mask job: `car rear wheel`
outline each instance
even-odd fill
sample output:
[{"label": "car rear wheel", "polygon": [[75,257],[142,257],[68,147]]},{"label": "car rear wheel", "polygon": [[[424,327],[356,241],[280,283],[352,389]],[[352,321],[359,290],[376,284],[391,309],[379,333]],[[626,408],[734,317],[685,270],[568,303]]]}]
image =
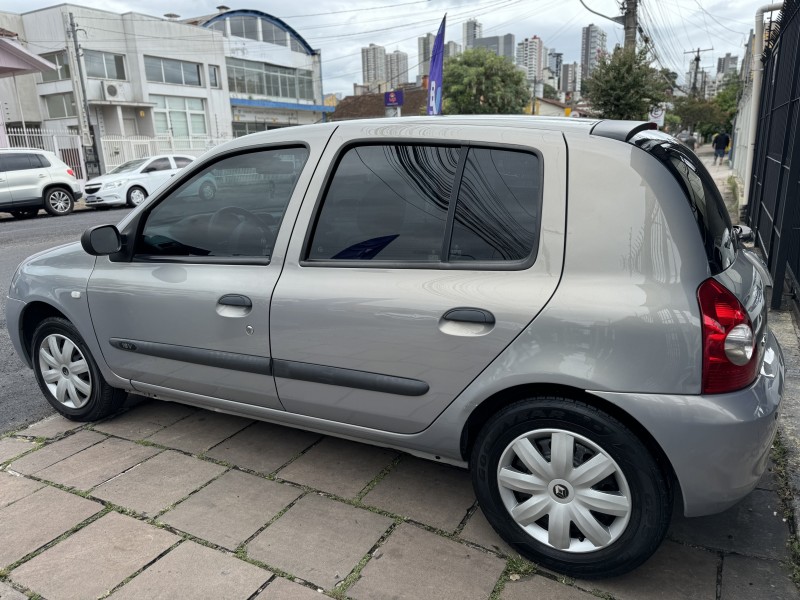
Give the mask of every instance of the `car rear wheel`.
[{"label": "car rear wheel", "polygon": [[57,187],[46,191],[45,198],[44,208],[50,215],[57,216],[67,215],[73,211],[74,205],[74,200],[72,194],[64,188]]},{"label": "car rear wheel", "polygon": [[128,206],[135,207],[142,203],[147,197],[146,190],[139,186],[133,186],[128,190],[126,199]]},{"label": "car rear wheel", "polygon": [[12,216],[18,219],[26,219],[31,218],[37,215],[39,209],[35,208],[29,208],[25,209],[20,209],[11,211]]},{"label": "car rear wheel", "polygon": [[637,436],[615,418],[585,403],[565,398],[548,397],[530,399],[510,405],[493,416],[480,431],[471,456],[472,477],[477,497],[486,517],[503,539],[524,556],[541,565],[573,577],[602,578],[620,575],[637,567],[653,554],[665,536],[672,514],[672,496],[668,480],[657,460]]},{"label": "car rear wheel", "polygon": [[125,392],[111,387],[103,378],[95,361],[77,329],[68,321],[62,318],[52,317],[42,321],[34,331],[32,342],[34,371],[38,383],[48,402],[61,414],[70,419],[80,421],[94,421],[109,415],[118,410],[126,396]]}]

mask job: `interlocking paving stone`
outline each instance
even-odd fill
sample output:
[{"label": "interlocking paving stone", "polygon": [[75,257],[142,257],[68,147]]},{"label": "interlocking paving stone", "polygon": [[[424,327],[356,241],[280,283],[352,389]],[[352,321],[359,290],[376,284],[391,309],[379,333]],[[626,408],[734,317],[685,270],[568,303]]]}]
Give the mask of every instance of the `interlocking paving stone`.
[{"label": "interlocking paving stone", "polygon": [[327,597],[314,590],[292,582],[286,579],[278,577],[271,581],[268,585],[257,597],[258,600],[319,600],[324,599]]},{"label": "interlocking paving stone", "polygon": [[148,440],[161,445],[197,454],[209,449],[249,425],[253,421],[238,417],[215,412],[202,410],[170,426],[160,430],[147,438]]},{"label": "interlocking paving stone", "polygon": [[208,485],[162,516],[159,520],[184,531],[228,549],[233,550],[300,495],[301,491],[291,486],[267,480],[260,477],[236,471],[230,471]]},{"label": "interlocking paving stone", "polygon": [[27,479],[4,472],[0,472],[0,509],[31,494],[45,485],[45,484]]},{"label": "interlocking paving stone", "polygon": [[54,442],[11,463],[10,469],[27,475],[32,475],[73,455],[85,449],[106,439],[104,435],[91,431],[80,431],[64,439]]},{"label": "interlocking paving stone", "polygon": [[43,470],[36,472],[36,477],[82,490],[88,490],[106,481],[161,451],[157,448],[143,446],[129,441],[112,438],[108,438],[104,441],[87,449],[73,455]]},{"label": "interlocking paving stone", "polygon": [[404,455],[399,464],[363,498],[363,503],[377,507],[447,531],[453,531],[459,524],[475,501],[473,490],[468,472],[449,466]]},{"label": "interlocking paving stone", "polygon": [[592,600],[597,598],[589,593],[567,585],[539,576],[534,576],[514,581],[508,581],[499,597],[503,600],[531,600],[540,598],[550,600]]},{"label": "interlocking paving stone", "polygon": [[578,580],[575,585],[586,590],[597,590],[608,593],[618,600],[707,600],[716,598],[717,571],[719,559],[715,553],[683,546],[666,540],[647,562],[632,572],[620,577],[595,581]]},{"label": "interlocking paving stone", "polygon": [[119,476],[99,486],[91,494],[95,496],[121,506],[132,509],[147,516],[152,516],[190,494],[194,490],[223,473],[227,469],[222,466],[185,455],[171,450],[167,450],[149,460],[138,465]]},{"label": "interlocking paving stone", "polygon": [[0,510],[0,569],[11,564],[44,545],[98,512],[103,508],[100,504],[48,486]]},{"label": "interlocking paving stone", "polygon": [[180,539],[173,534],[115,512],[111,512],[102,517],[11,572],[10,579],[51,600],[83,600],[100,596],[152,561]]},{"label": "interlocking paving stone", "polygon": [[94,426],[95,430],[132,440],[138,440],[146,438],[163,428],[171,425],[195,412],[194,408],[176,403],[159,401],[152,401],[136,407],[109,420]]},{"label": "interlocking paving stone", "polygon": [[518,554],[507,544],[502,540],[489,523],[479,507],[472,515],[461,532],[460,537],[488,549],[496,551],[506,555],[518,556]]},{"label": "interlocking paving stone", "polygon": [[353,498],[385,467],[397,456],[398,452],[332,437],[328,437],[283,469],[278,472],[278,477],[347,498]]},{"label": "interlocking paving stone", "polygon": [[747,600],[758,599],[781,600],[796,600],[800,595],[797,588],[792,582],[785,567],[777,561],[730,555],[724,557],[722,573],[721,600]]},{"label": "interlocking paving stone", "polygon": [[363,600],[437,598],[480,599],[484,600],[489,596],[506,565],[506,561],[484,552],[444,538],[409,524],[401,524],[391,534],[383,545],[374,552],[372,557],[361,572],[361,577],[348,592],[349,596]]},{"label": "interlocking paving stone", "polygon": [[27,596],[15,590],[10,586],[0,581],[0,600],[28,600]]},{"label": "interlocking paving stone", "polygon": [[118,590],[109,597],[115,600],[137,600],[145,598],[149,600],[172,600],[178,598],[225,600],[245,600],[254,594],[268,579],[272,574],[251,564],[188,540],[171,551]]},{"label": "interlocking paving stone", "polygon": [[393,521],[388,518],[313,494],[301,499],[290,509],[249,543],[247,547],[248,556],[330,590],[338,581],[343,580],[379,539]]},{"label": "interlocking paving stone", "polygon": [[206,456],[225,461],[231,464],[265,474],[271,473],[320,439],[321,435],[305,431],[262,422],[257,422],[217,445],[207,452]]},{"label": "interlocking paving stone", "polygon": [[759,490],[755,490],[735,506],[720,514],[704,517],[687,519],[678,514],[673,518],[668,537],[675,540],[697,546],[701,546],[739,554],[780,560],[787,556],[786,544],[789,532],[778,496],[774,492]]},{"label": "interlocking paving stone", "polygon": [[31,425],[27,428],[19,432],[20,435],[49,438],[53,438],[83,426],[86,423],[73,421],[59,415],[55,415],[37,422]]},{"label": "interlocking paving stone", "polygon": [[35,448],[35,444],[31,441],[10,437],[0,439],[0,463],[6,462],[16,456]]}]

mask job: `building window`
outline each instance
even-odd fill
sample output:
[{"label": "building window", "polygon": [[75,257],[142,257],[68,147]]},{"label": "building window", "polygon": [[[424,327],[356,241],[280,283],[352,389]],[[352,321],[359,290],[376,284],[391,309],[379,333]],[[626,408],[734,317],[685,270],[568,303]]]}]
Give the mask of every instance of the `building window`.
[{"label": "building window", "polygon": [[234,121],[232,123],[233,137],[239,137],[253,133],[267,131],[268,128],[265,122],[254,122]]},{"label": "building window", "polygon": [[219,67],[214,65],[208,65],[209,77],[209,83],[210,87],[215,88],[220,88]]},{"label": "building window", "polygon": [[56,70],[50,71],[42,72],[42,82],[50,82],[70,79],[70,70],[69,63],[66,51],[59,51],[61,52],[50,53],[41,55],[42,58],[52,63],[56,66]]},{"label": "building window", "polygon": [[84,50],[84,63],[86,68],[86,72],[88,77],[105,79],[126,80],[124,61],[124,56],[122,55],[90,50]]},{"label": "building window", "polygon": [[313,71],[308,70],[287,68],[258,62],[228,58],[226,62],[228,74],[229,91],[250,95],[254,94],[289,99],[295,99],[314,100],[313,81]]},{"label": "building window", "polygon": [[290,37],[290,46],[292,51],[302,53],[307,53],[304,47],[295,37]]},{"label": "building window", "polygon": [[74,96],[72,92],[49,95],[43,96],[48,110],[49,118],[54,119],[59,118],[76,117],[76,106]]},{"label": "building window", "polygon": [[196,63],[149,56],[144,56],[146,78],[148,82],[174,84],[178,85],[201,86],[200,64]]},{"label": "building window", "polygon": [[265,42],[283,46],[287,46],[287,34],[285,30],[264,19],[261,19],[262,35],[262,41]]},{"label": "building window", "polygon": [[207,136],[206,115],[203,99],[155,95],[150,95],[150,101],[156,104],[154,111],[155,133],[160,134],[170,134],[175,138],[203,137]]},{"label": "building window", "polygon": [[240,16],[235,17],[231,17],[228,19],[230,27],[230,35],[255,40],[259,40],[258,27],[258,19],[254,17]]}]

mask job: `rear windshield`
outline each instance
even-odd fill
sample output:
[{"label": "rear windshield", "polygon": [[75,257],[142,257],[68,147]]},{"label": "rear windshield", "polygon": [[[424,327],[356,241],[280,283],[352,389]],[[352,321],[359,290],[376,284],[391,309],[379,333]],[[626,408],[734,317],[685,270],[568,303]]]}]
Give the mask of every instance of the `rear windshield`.
[{"label": "rear windshield", "polygon": [[701,234],[709,265],[712,275],[726,270],[734,261],[736,256],[736,246],[732,231],[732,224],[723,200],[717,187],[707,170],[695,155],[670,136],[656,131],[645,131],[633,137],[630,141],[649,153],[665,165],[681,186]]}]

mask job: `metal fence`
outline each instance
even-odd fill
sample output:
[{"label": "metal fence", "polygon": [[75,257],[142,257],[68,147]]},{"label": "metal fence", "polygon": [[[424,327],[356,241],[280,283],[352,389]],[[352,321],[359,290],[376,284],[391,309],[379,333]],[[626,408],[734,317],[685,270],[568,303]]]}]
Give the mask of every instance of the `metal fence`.
[{"label": "metal fence", "polygon": [[77,179],[83,183],[85,179],[85,160],[81,138],[77,133],[61,130],[45,130],[37,128],[8,128],[0,126],[0,148],[36,148],[52,152],[56,155],[73,170]]},{"label": "metal fence", "polygon": [[184,154],[197,157],[214,147],[230,139],[228,138],[220,139],[204,137],[196,137],[178,138],[167,135],[162,135],[153,137],[109,135],[100,139],[106,172],[128,161],[160,154]]},{"label": "metal fence", "polygon": [[756,232],[757,244],[762,249],[774,281],[772,308],[780,307],[785,278],[796,291],[800,272],[800,200],[798,193],[800,182],[800,136],[798,130],[800,111],[800,0],[786,0],[777,22],[770,26],[771,36],[765,45],[761,99],[758,117],[753,169],[747,219]]}]

